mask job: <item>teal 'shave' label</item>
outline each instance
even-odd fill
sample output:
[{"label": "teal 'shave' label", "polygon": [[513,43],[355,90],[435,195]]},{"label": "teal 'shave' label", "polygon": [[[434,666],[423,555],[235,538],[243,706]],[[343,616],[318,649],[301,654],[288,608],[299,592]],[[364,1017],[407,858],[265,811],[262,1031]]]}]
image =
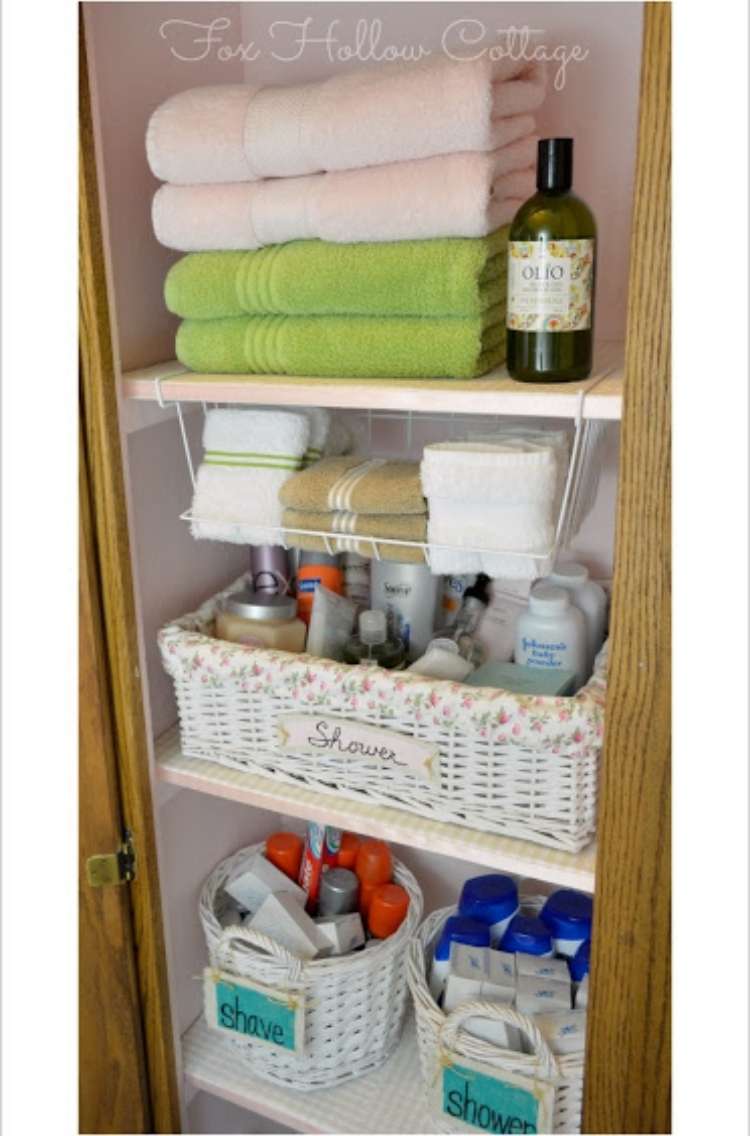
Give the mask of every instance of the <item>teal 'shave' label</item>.
[{"label": "teal 'shave' label", "polygon": [[211,1028],[261,1042],[273,1047],[296,1053],[302,1052],[304,1034],[304,996],[300,993],[288,993],[271,990],[254,983],[207,968],[204,974],[204,1003],[207,1022]]},{"label": "teal 'shave' label", "polygon": [[546,1133],[552,1131],[551,1122],[555,1088],[550,1084],[500,1072],[480,1071],[476,1063],[452,1064],[442,1069],[440,1110],[460,1129],[489,1133]]}]

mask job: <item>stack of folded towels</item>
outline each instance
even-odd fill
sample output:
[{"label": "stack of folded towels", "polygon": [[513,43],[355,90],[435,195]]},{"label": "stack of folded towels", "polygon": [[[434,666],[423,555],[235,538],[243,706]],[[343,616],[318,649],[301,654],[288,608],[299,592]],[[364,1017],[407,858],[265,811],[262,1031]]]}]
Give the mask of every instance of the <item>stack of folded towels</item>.
[{"label": "stack of folded towels", "polygon": [[507,227],[521,203],[534,191],[534,112],[545,97],[541,66],[513,60],[461,62],[443,59],[360,71],[296,87],[219,86],[182,92],[156,109],[148,127],[147,150],[152,172],[165,182],[154,197],[153,220],[157,238],[167,247],[190,253],[173,267],[165,283],[168,308],[183,319],[177,335],[177,356],[189,368],[202,371],[403,378],[436,377],[472,378],[493,368],[505,358],[505,284]]},{"label": "stack of folded towels", "polygon": [[[424,542],[427,532],[426,503],[422,494],[418,462],[342,456],[323,459],[307,469],[288,478],[280,488],[279,497],[283,509],[282,524],[292,531],[285,532],[284,539],[290,545],[313,551],[329,548],[332,552],[347,551],[370,557],[376,547],[381,559],[416,562],[424,560],[423,548],[404,544],[379,543],[384,539],[391,541]],[[313,533],[337,534],[327,539]]]},{"label": "stack of folded towels", "polygon": [[314,465],[324,454],[339,454],[348,449],[351,439],[345,427],[326,410],[315,408],[294,410],[236,408],[208,410],[203,435],[203,459],[197,473],[191,512],[191,531],[194,538],[245,544],[276,544],[282,520],[281,489],[294,474]]},{"label": "stack of folded towels", "polygon": [[494,579],[529,580],[540,575],[538,558],[524,554],[547,554],[552,547],[567,467],[568,447],[565,431],[541,433],[508,430],[498,436],[463,442],[438,443],[425,446],[420,470],[422,487],[429,509],[428,535],[431,569],[437,574],[485,573]]}]

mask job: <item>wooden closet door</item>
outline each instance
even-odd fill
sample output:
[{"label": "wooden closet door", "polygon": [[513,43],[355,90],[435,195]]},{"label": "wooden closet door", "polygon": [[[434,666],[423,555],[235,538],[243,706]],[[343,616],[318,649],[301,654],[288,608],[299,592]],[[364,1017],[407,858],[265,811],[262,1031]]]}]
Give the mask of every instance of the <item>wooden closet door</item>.
[{"label": "wooden closet door", "polygon": [[[124,824],[132,834],[138,863],[135,881],[91,895],[82,882],[82,967],[80,975],[83,1023],[89,1032],[82,1036],[81,1086],[82,1116],[91,1117],[92,1132],[180,1132],[180,1116],[151,790],[148,745],[144,714],[122,457],[85,40],[82,26],[80,32],[80,162],[79,166],[81,471],[87,488],[82,500],[82,522],[86,524],[82,562],[88,574],[87,593],[80,612],[93,611],[84,660],[90,683],[82,692],[81,837],[86,839],[85,856],[116,850]],[[100,700],[99,718],[87,726],[92,689]],[[106,961],[98,956],[111,949],[117,974],[110,984]],[[125,1123],[125,1085],[132,1094],[133,1118]],[[102,830],[89,828],[99,814]],[[113,1082],[124,1089],[115,1099]],[[98,983],[86,979],[89,966]]]},{"label": "wooden closet door", "polygon": [[671,59],[670,4],[645,4],[645,16],[626,348],[610,659],[598,825],[597,869],[583,1131],[594,1133],[665,1133],[670,1131],[671,1040],[670,1035],[670,765],[671,629],[670,262]]},{"label": "wooden closet door", "polygon": [[129,892],[127,885],[92,888],[87,881],[85,863],[90,856],[114,851],[122,840],[123,827],[108,684],[86,462],[82,447],[80,455],[79,623],[79,1131],[83,1133],[146,1133],[151,1127]]}]

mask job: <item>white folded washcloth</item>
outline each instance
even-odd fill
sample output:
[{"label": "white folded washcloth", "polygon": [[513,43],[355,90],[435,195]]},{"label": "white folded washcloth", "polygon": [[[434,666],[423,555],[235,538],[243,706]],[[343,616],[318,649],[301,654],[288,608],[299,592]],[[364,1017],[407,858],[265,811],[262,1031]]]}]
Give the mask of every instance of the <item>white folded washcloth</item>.
[{"label": "white folded washcloth", "polygon": [[496,442],[477,441],[434,443],[424,448],[420,471],[424,497],[449,499],[460,502],[469,501],[507,505],[542,503],[551,509],[556,490],[558,475],[557,453],[555,447],[520,438],[502,437]]},{"label": "white folded washcloth", "polygon": [[428,502],[428,539],[432,572],[443,574],[483,572],[493,577],[511,580],[530,580],[541,574],[544,562],[532,557],[509,553],[548,553],[553,545],[566,463],[567,443],[564,433],[509,430],[478,440],[430,444],[424,449],[420,472],[423,492]]},{"label": "white folded washcloth", "polygon": [[151,210],[155,236],[164,246],[185,252],[219,249],[249,250],[299,239],[320,239],[337,243],[483,236],[510,222],[523,202],[534,192],[536,139],[532,133],[534,120],[529,117],[524,135],[501,149],[485,153],[465,152],[348,171],[245,183],[198,185],[163,185],[155,194]]},{"label": "white folded washcloth", "polygon": [[278,530],[281,526],[282,508],[279,502],[279,489],[291,475],[301,469],[311,434],[310,418],[304,413],[248,409],[218,409],[208,411],[203,434],[204,457],[197,474],[192,506],[191,532],[195,539],[210,539],[242,544],[278,544]]},{"label": "white folded washcloth", "polygon": [[296,86],[224,85],[187,90],[171,97],[154,111],[148,126],[146,144],[149,164],[156,178],[177,184],[248,181],[362,167],[470,150],[491,151],[520,136],[514,118],[533,112],[544,101],[545,72],[542,65],[514,59],[458,61],[441,57],[406,66],[402,63],[364,69]]}]

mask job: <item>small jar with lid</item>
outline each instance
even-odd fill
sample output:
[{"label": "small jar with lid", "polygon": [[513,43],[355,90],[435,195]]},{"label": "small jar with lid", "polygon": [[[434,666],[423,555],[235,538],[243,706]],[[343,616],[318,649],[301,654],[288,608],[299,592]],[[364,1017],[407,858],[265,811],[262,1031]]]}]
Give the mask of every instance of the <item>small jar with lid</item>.
[{"label": "small jar with lid", "polygon": [[215,633],[217,638],[244,645],[281,650],[297,653],[304,651],[306,632],[305,624],[297,617],[297,603],[294,597],[245,590],[231,594],[225,598],[216,616]]}]

